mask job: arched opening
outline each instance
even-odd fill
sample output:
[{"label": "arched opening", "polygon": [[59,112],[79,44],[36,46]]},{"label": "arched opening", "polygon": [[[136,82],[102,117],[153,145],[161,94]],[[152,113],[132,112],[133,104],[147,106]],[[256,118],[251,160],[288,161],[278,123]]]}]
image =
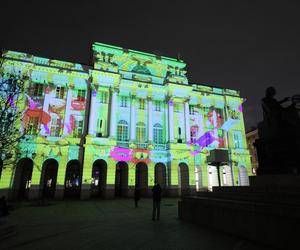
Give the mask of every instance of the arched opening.
[{"label": "arched opening", "polygon": [[100,160],[96,160],[93,164],[92,173],[92,181],[91,185],[92,197],[99,197],[103,196],[106,188],[107,168],[107,164],[105,160],[99,159]]},{"label": "arched opening", "polygon": [[15,172],[14,181],[14,189],[16,193],[15,194],[19,199],[28,198],[30,188],[31,184],[31,180],[33,168],[33,161],[29,158],[21,158],[17,164]]},{"label": "arched opening", "polygon": [[127,196],[128,188],[128,166],[126,162],[120,161],[122,162],[118,162],[116,166],[115,183],[115,196]]},{"label": "arched opening", "polygon": [[45,161],[43,165],[41,179],[42,197],[47,198],[54,198],[56,187],[57,178],[58,166],[58,162],[54,159],[49,159]]},{"label": "arched opening", "polygon": [[189,169],[187,164],[185,163],[180,163],[179,166],[179,184],[180,192],[181,196],[184,196],[189,195]]},{"label": "arched opening", "polygon": [[155,176],[154,175],[155,179],[155,184],[157,181],[160,185],[162,189],[164,195],[164,193],[167,185],[166,166],[162,163],[157,163],[155,166],[155,174],[154,172]]},{"label": "arched opening", "polygon": [[202,167],[200,165],[196,165],[198,166],[195,166],[195,177],[196,191],[200,191],[203,186],[202,173]]},{"label": "arched opening", "polygon": [[65,179],[65,184],[64,197],[67,198],[79,198],[80,196],[80,188],[81,184],[80,171],[80,164],[78,160],[71,160],[67,165]]},{"label": "arched opening", "polygon": [[219,186],[218,177],[218,171],[216,166],[210,165],[208,167],[208,190],[212,191],[212,188],[215,186]]},{"label": "arched opening", "polygon": [[136,165],[136,176],[135,181],[136,187],[140,189],[140,193],[142,197],[146,197],[147,196],[148,188],[148,168],[146,163],[141,162]]},{"label": "arched opening", "polygon": [[222,166],[223,179],[222,177],[223,186],[232,186],[233,184],[232,174],[231,167],[227,165],[226,165]]},{"label": "arched opening", "polygon": [[249,179],[246,167],[244,166],[240,166],[238,172],[239,186],[249,186]]}]

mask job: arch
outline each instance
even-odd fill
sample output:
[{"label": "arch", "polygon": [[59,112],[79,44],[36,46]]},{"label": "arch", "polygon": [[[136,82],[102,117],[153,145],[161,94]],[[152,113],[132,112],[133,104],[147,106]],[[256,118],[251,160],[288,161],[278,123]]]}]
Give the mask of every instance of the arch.
[{"label": "arch", "polygon": [[157,123],[155,125],[154,123],[153,130],[153,142],[156,144],[162,144],[163,142],[163,128],[161,124]]},{"label": "arch", "polygon": [[238,176],[239,186],[249,186],[249,179],[246,167],[242,165],[242,166],[239,167],[238,172]]},{"label": "arch", "polygon": [[97,197],[104,196],[104,194],[106,189],[107,169],[107,165],[106,161],[102,159],[98,159],[93,163],[92,172],[92,180],[91,187],[92,195],[93,197]]},{"label": "arch", "polygon": [[217,167],[212,165],[208,165],[208,190],[212,191],[212,188],[215,186],[219,186],[218,175],[218,171]]},{"label": "arch", "polygon": [[185,163],[179,163],[179,182],[180,194],[183,196],[185,196],[189,194],[189,169],[187,164]]},{"label": "arch", "polygon": [[127,196],[128,190],[128,165],[126,162],[122,161],[116,164],[115,183],[115,196]]},{"label": "arch", "polygon": [[128,141],[128,125],[127,121],[123,120],[121,120],[118,122],[117,129],[117,140],[120,141]]},{"label": "arch", "polygon": [[30,188],[31,184],[31,180],[33,168],[33,161],[29,158],[23,158],[18,161],[15,172],[14,179],[14,185],[13,183],[15,195],[16,196],[20,199],[28,198]]},{"label": "arch", "polygon": [[233,185],[233,181],[231,167],[229,165],[225,165],[223,166],[222,167],[222,178],[223,176],[222,180],[223,186],[231,186]]},{"label": "arch", "polygon": [[146,140],[146,127],[145,123],[141,122],[138,122],[136,125],[136,140],[139,142],[145,142]]},{"label": "arch", "polygon": [[146,197],[147,196],[148,188],[148,168],[147,164],[143,162],[140,162],[136,164],[136,170],[135,183],[136,187],[140,189],[140,193],[142,197]]},{"label": "arch", "polygon": [[66,168],[64,193],[64,197],[67,198],[75,198],[75,199],[80,197],[81,177],[81,169],[80,162],[77,160],[72,160],[70,161],[69,161]]},{"label": "arch", "polygon": [[161,163],[157,163],[156,165],[155,163],[155,171],[154,175],[155,183],[158,182],[160,185],[163,191],[166,189],[167,183],[166,167],[165,164]]},{"label": "arch", "polygon": [[42,197],[47,198],[54,198],[56,188],[57,176],[58,168],[58,164],[57,160],[53,159],[47,159],[43,164],[42,168],[42,172],[40,184],[40,187],[42,191]]}]

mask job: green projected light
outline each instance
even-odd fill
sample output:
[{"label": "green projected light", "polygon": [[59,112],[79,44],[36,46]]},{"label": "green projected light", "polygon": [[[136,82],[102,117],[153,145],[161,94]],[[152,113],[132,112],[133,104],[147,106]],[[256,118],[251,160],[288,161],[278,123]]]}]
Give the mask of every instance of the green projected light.
[{"label": "green projected light", "polygon": [[[68,197],[76,197],[87,198],[91,196],[131,196],[135,187],[140,187],[142,194],[146,196],[156,180],[160,182],[167,195],[173,195],[216,186],[217,174],[214,166],[208,164],[207,157],[212,149],[226,150],[229,159],[220,171],[222,185],[248,185],[248,177],[251,173],[250,155],[246,145],[242,106],[243,100],[238,91],[188,83],[185,69],[187,63],[176,59],[99,43],[94,43],[92,47],[93,57],[93,67],[89,66],[34,56],[29,54],[11,51],[5,51],[2,55],[1,72],[19,71],[28,78],[22,98],[14,102],[9,101],[10,105],[16,105],[22,111],[22,121],[18,126],[20,133],[26,131],[25,140],[19,143],[18,148],[13,154],[15,161],[9,165],[2,164],[0,180],[0,192],[12,198],[19,196],[34,199],[42,196],[59,198]],[[8,157],[2,154],[3,164]]]}]

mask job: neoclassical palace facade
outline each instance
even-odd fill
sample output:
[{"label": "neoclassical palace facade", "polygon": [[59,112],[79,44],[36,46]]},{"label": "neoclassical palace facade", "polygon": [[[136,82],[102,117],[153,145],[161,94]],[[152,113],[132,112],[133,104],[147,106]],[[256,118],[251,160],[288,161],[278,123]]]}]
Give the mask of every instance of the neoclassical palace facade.
[{"label": "neoclassical palace facade", "polygon": [[[243,99],[236,90],[218,88],[205,85],[189,83],[185,69],[186,63],[180,60],[94,42],[92,49],[93,58],[91,66],[50,59],[13,51],[4,51],[2,55],[2,67],[5,72],[12,73],[17,71],[26,76],[26,90],[15,102],[22,111],[22,121],[19,127],[21,133],[26,129],[25,140],[21,141],[14,154],[15,164],[8,165],[2,164],[0,171],[0,192],[10,198],[24,198],[35,199],[44,197],[61,199],[67,197],[84,199],[92,197],[132,196],[135,187],[140,188],[142,195],[149,197],[151,188],[157,180],[162,185],[165,195],[174,196],[185,194],[191,194],[197,190],[210,189],[217,185],[248,185],[248,175],[251,175],[251,163],[246,141],[242,109]],[[210,153],[216,149],[222,151],[227,157],[218,169],[209,159]],[[7,159],[2,153],[3,164]]]}]

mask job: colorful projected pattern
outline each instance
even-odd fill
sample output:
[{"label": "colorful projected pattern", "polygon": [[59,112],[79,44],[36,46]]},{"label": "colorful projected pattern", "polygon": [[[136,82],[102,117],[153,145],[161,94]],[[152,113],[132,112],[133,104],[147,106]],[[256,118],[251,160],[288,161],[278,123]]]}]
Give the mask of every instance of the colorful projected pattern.
[{"label": "colorful projected pattern", "polygon": [[[147,165],[148,187],[154,184],[155,165],[163,164],[168,179],[167,187],[180,188],[182,175],[179,165],[185,163],[188,167],[188,183],[191,188],[209,186],[209,167],[206,160],[210,150],[217,148],[228,151],[232,171],[234,179],[230,185],[241,185],[239,178],[240,167],[244,167],[251,173],[250,157],[246,145],[242,108],[243,100],[237,91],[195,84],[189,84],[185,69],[186,64],[180,60],[98,43],[94,43],[92,48],[94,61],[93,67],[39,57],[23,53],[7,51],[3,54],[3,69],[8,72],[17,69],[29,77],[22,103],[9,99],[10,106],[16,105],[24,112],[20,130],[26,128],[28,132],[27,141],[19,146],[21,150],[17,158],[17,162],[27,157],[33,161],[33,171],[30,179],[31,189],[39,188],[44,165],[47,160],[55,159],[58,165],[56,186],[66,186],[65,178],[67,178],[70,164],[78,161],[83,168],[79,168],[82,183],[75,185],[89,191],[95,183],[102,183],[94,175],[95,161],[100,160],[106,163],[105,185],[116,185],[118,169],[125,168],[123,163],[117,167],[117,163],[124,162],[128,165],[128,187],[134,187],[137,183],[135,168],[140,162]],[[15,166],[2,170],[0,188],[12,188],[11,180]],[[77,168],[71,165],[70,170],[77,172]],[[99,166],[97,176],[102,173]],[[197,174],[201,168],[201,179]],[[73,183],[70,178],[67,183]]]}]

